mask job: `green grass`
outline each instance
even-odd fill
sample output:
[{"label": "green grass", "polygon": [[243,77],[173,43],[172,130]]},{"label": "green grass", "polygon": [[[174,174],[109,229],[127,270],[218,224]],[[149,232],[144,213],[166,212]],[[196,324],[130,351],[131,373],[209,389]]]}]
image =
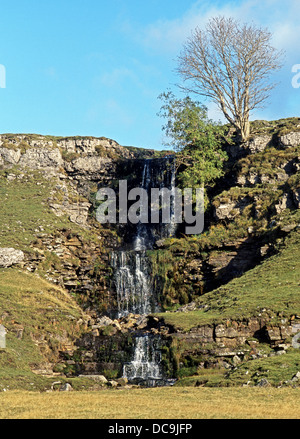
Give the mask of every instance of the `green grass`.
[{"label": "green grass", "polygon": [[[66,215],[56,216],[49,206],[49,197],[58,204],[63,202],[66,194],[56,188],[58,182],[56,178],[46,178],[42,172],[25,170],[21,171],[16,168],[6,170],[0,170],[0,198],[1,202],[0,215],[0,247],[11,247],[28,252],[32,251],[30,246],[36,239],[37,235],[41,234],[56,234],[61,229],[71,230],[73,234],[78,234],[83,240],[88,241],[92,240],[99,242],[99,236],[115,235],[115,231],[102,229],[97,222],[97,229],[85,229],[71,222]],[[75,195],[70,188],[68,195],[68,203],[76,203],[87,200],[79,195]],[[7,175],[15,175],[14,180],[7,179]]]},{"label": "green grass", "polygon": [[[6,349],[0,351],[0,388],[38,388],[46,383],[43,378],[32,373],[31,368],[37,368],[46,361],[57,361],[59,352],[66,340],[73,340],[80,335],[82,329],[77,323],[78,319],[82,317],[82,311],[68,293],[33,274],[14,268],[0,270],[0,321],[5,327],[7,331],[6,342]],[[20,339],[16,332],[23,327],[23,335]]]},{"label": "green grass", "polygon": [[[287,386],[299,386],[299,383],[291,382],[292,377],[300,370],[300,356],[298,351],[291,348],[285,354],[268,356],[243,362],[239,364],[231,370],[227,371],[224,369],[199,369],[197,374],[179,379],[174,385],[176,387],[183,387],[187,386],[196,387],[200,386],[211,387],[232,387],[237,386],[241,387],[246,385],[250,387],[256,386],[262,379],[266,379],[270,385],[274,387]],[[270,351],[269,346],[261,344],[259,349],[262,353]]]},{"label": "green grass", "polygon": [[198,306],[206,306],[206,308],[188,312],[172,312],[156,314],[164,319],[167,324],[171,324],[185,331],[197,326],[219,322],[228,319],[241,319],[256,315],[263,309],[267,309],[274,313],[274,319],[277,313],[287,316],[295,314],[300,315],[300,232],[298,228],[286,241],[279,253],[266,260],[261,264],[225,285],[200,297],[198,301]]},{"label": "green grass", "polygon": [[[29,243],[33,240],[37,233],[51,233],[59,228],[70,227],[70,223],[66,216],[58,217],[51,211],[47,201],[55,185],[55,180],[49,180],[44,177],[42,173],[36,172],[21,172],[13,168],[13,170],[0,171],[0,197],[1,201],[0,218],[1,229],[0,230],[0,247],[6,247],[10,246],[22,250],[28,250]],[[6,180],[8,174],[13,174],[17,177],[13,180]]]},{"label": "green grass", "polygon": [[259,120],[251,121],[250,123],[251,135],[265,135],[263,134],[272,135],[274,134],[283,135],[293,131],[299,131],[300,118],[296,117],[289,117],[291,118],[286,118],[273,121]]},{"label": "green grass", "polygon": [[252,360],[237,366],[234,370],[229,373],[227,378],[229,386],[230,385],[240,386],[247,383],[250,386],[256,385],[262,378],[266,379],[273,386],[278,386],[285,385],[285,382],[289,382],[292,378],[300,369],[300,358],[299,351],[291,348],[283,355],[276,355],[269,357]]},{"label": "green grass", "polygon": [[[300,389],[284,388],[280,389],[268,388],[214,388],[166,387],[164,388],[140,389],[123,389],[113,390],[107,389],[97,392],[54,392],[50,393],[26,392],[5,392],[0,395],[0,419],[125,419],[243,419],[299,419],[300,399]],[[104,429],[104,435],[109,429]]]}]

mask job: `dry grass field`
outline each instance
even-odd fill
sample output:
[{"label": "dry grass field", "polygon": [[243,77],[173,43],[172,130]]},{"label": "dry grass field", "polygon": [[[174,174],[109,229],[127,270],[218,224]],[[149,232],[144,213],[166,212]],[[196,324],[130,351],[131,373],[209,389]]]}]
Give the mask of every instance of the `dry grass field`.
[{"label": "dry grass field", "polygon": [[162,388],[140,389],[136,388],[126,389],[107,389],[96,392],[58,392],[44,393],[20,391],[13,391],[0,393],[0,419],[7,419],[300,419],[300,388],[266,388],[262,389],[254,388],[186,388]]}]

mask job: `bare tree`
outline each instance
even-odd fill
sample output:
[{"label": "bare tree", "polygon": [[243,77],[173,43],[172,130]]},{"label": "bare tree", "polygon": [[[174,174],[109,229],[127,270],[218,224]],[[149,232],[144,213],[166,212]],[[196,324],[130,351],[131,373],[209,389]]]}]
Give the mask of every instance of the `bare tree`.
[{"label": "bare tree", "polygon": [[249,117],[251,110],[262,106],[276,84],[270,82],[269,77],[272,72],[278,70],[281,66],[281,58],[283,53],[272,47],[270,43],[272,35],[267,29],[255,27],[255,25],[243,24],[231,18],[217,17],[211,19],[204,30],[196,28],[184,46],[182,51],[178,58],[178,64],[177,71],[185,82],[182,88],[187,91],[196,93],[207,97],[217,104],[226,118],[236,129],[242,142],[246,141],[250,133],[250,126]]}]

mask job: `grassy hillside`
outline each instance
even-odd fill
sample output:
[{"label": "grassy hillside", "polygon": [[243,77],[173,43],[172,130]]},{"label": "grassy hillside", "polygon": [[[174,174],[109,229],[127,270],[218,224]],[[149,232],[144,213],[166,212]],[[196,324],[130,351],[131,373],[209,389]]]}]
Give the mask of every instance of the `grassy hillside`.
[{"label": "grassy hillside", "polygon": [[[60,352],[71,350],[75,341],[86,329],[86,317],[71,294],[64,289],[46,280],[46,272],[54,268],[52,262],[62,266],[60,259],[53,251],[37,249],[35,243],[40,234],[46,237],[52,234],[58,237],[61,230],[69,230],[76,235],[81,237],[82,242],[99,242],[99,231],[81,227],[71,222],[66,215],[56,216],[49,206],[49,199],[60,203],[66,195],[60,188],[57,176],[37,171],[14,168],[0,170],[0,196],[1,200],[0,217],[0,247],[12,247],[23,251],[32,258],[37,250],[44,256],[41,265],[35,273],[28,272],[27,267],[10,268],[0,268],[0,322],[7,330],[5,350],[0,350],[0,390],[17,388],[34,389],[49,389],[55,377],[45,376],[31,372],[35,370],[44,370],[47,375],[60,359]],[[91,387],[91,381],[84,379],[72,379],[73,388]],[[80,202],[80,196],[75,197],[74,189],[67,185],[69,201]],[[62,383],[68,379],[63,376],[59,376]]]},{"label": "grassy hillside", "polygon": [[93,231],[86,230],[71,222],[66,215],[56,216],[49,206],[49,201],[59,203],[63,203],[67,198],[68,202],[79,203],[87,200],[77,194],[71,186],[66,183],[64,187],[56,175],[48,175],[41,171],[21,170],[16,167],[10,169],[0,170],[0,197],[1,201],[0,218],[0,247],[13,247],[25,251],[30,251],[30,245],[39,233],[51,234],[55,232],[59,229],[72,229],[73,232],[82,234],[84,237],[93,236]]},{"label": "grassy hillside", "polygon": [[[71,346],[73,341],[84,331],[83,319],[84,315],[79,307],[67,292],[42,279],[38,276],[15,268],[8,269],[0,269],[0,322],[5,325],[7,331],[6,340],[6,350],[0,350],[0,390],[19,388],[34,390],[38,389],[44,390],[50,387],[55,378],[37,375],[31,371],[42,368],[50,362],[55,364],[59,359],[59,352]],[[88,381],[77,380],[77,386],[84,386]]]},{"label": "grassy hillside", "polygon": [[298,227],[285,241],[280,247],[278,253],[266,260],[261,264],[225,285],[198,298],[196,302],[200,309],[187,312],[172,312],[157,314],[164,318],[165,322],[187,331],[197,326],[230,319],[241,319],[261,313],[262,308],[272,311],[275,319],[278,315],[283,316],[300,315],[300,231]]}]

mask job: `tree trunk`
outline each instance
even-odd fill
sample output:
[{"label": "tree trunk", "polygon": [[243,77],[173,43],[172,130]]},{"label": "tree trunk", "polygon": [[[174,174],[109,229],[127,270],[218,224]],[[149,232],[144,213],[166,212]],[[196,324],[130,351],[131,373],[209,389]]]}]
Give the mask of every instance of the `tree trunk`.
[{"label": "tree trunk", "polygon": [[238,129],[238,136],[241,143],[243,143],[247,141],[250,135],[250,123],[248,119],[247,121],[240,122]]}]

